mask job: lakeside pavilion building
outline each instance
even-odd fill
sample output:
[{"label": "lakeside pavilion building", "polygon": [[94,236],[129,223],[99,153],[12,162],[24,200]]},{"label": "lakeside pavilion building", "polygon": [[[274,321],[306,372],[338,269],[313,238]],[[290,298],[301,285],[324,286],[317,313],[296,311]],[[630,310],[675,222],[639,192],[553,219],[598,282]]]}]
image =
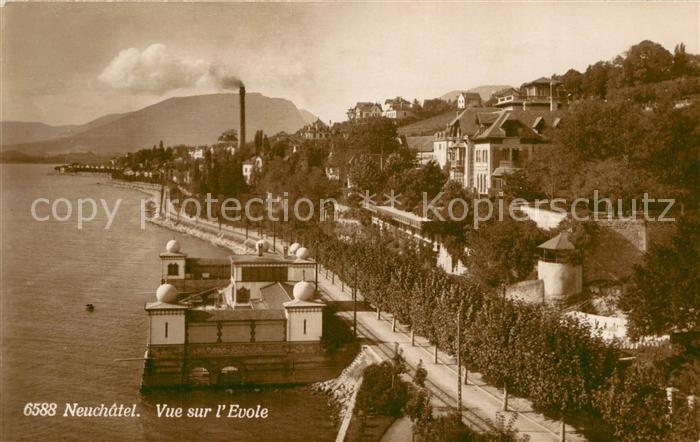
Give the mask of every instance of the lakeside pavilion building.
[{"label": "lakeside pavilion building", "polygon": [[319,299],[317,288],[318,267],[307,248],[294,243],[284,255],[270,252],[268,243],[263,240],[256,242],[256,253],[232,256],[226,260],[191,258],[181,251],[177,241],[171,240],[160,257],[163,283],[157,288],[155,300],[144,305],[149,319],[149,329],[142,388],[177,386],[307,383],[325,379],[324,374],[343,366],[342,357],[326,354],[321,345],[324,302]]}]

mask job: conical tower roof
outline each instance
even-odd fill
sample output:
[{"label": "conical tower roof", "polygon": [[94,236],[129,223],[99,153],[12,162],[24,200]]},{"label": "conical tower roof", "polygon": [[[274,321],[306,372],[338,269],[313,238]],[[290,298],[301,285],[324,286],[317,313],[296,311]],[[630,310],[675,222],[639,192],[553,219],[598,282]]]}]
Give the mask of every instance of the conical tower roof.
[{"label": "conical tower roof", "polygon": [[562,232],[554,237],[539,245],[538,248],[546,249],[551,250],[575,250],[575,246],[570,241],[566,232]]}]

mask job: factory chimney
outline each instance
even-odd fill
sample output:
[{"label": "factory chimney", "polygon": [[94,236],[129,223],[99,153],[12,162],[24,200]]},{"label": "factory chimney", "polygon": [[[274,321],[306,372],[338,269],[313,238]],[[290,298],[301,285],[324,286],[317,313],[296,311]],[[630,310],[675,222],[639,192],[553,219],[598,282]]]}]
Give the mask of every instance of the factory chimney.
[{"label": "factory chimney", "polygon": [[245,105],[245,88],[242,84],[239,89],[239,113],[240,117],[238,139],[238,145],[239,151],[245,145],[246,135],[246,128]]}]

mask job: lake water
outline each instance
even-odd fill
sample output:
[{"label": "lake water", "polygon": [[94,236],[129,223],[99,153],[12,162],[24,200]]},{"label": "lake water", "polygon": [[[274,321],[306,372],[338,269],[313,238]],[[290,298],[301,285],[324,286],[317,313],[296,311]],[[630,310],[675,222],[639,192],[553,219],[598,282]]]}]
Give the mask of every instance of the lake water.
[{"label": "lake water", "polygon": [[[0,439],[4,441],[33,440],[129,441],[134,440],[334,440],[336,432],[327,398],[306,388],[295,388],[233,393],[206,391],[141,395],[139,391],[142,361],[120,362],[114,359],[143,357],[148,327],[143,303],[154,299],[160,276],[159,255],[168,239],[176,238],[189,255],[215,258],[229,256],[229,251],[149,224],[142,231],[139,217],[141,193],[100,184],[107,179],[95,176],[62,176],[53,173],[53,165],[1,164],[1,229],[0,281],[2,350],[0,402],[1,406]],[[33,219],[29,208],[36,198],[47,198],[52,201],[61,196],[76,205],[79,198],[105,199],[111,209],[120,197],[122,201],[111,229],[104,230],[107,218],[102,208],[95,220],[77,229],[76,207],[70,220],[38,222]],[[138,418],[27,417],[22,412],[28,402],[56,402],[60,416],[66,403],[77,402],[82,405],[137,404]],[[269,409],[268,419],[244,420],[218,418],[156,418],[155,403],[186,407],[214,407],[218,404],[260,405]],[[49,211],[40,204],[38,214],[44,217]],[[95,304],[95,312],[86,312],[86,303]]]}]

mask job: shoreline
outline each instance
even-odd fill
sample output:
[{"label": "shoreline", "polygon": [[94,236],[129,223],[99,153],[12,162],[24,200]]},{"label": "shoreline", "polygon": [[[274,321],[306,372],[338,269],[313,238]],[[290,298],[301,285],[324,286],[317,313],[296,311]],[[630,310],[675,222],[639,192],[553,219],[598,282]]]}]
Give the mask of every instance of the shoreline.
[{"label": "shoreline", "polygon": [[[184,215],[178,216],[171,213],[169,217],[163,217],[158,214],[152,217],[146,219],[146,221],[166,229],[193,237],[209,243],[213,246],[225,248],[236,253],[245,253],[252,250],[244,244],[245,239],[242,241],[237,241],[226,237],[236,236],[237,232],[227,226],[222,226],[222,231],[217,234],[203,229],[202,225],[209,225],[209,228],[216,228],[205,220],[199,220]],[[127,182],[116,180],[110,180],[100,184],[124,189],[135,190],[150,196],[157,200],[160,196],[160,186],[156,184],[137,182]],[[177,220],[173,222],[173,217]]]}]

